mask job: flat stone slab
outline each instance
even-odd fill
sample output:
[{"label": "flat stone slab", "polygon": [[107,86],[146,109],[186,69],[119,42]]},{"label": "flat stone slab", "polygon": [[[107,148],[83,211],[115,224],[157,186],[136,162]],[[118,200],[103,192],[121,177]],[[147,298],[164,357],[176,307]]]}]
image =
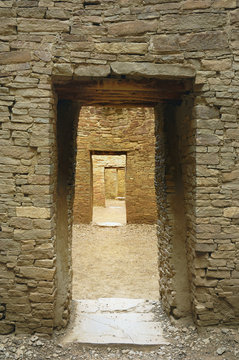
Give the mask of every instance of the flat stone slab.
[{"label": "flat stone slab", "polygon": [[123,224],[118,222],[99,222],[95,223],[95,225],[103,227],[114,227],[123,226]]},{"label": "flat stone slab", "polygon": [[144,345],[164,345],[168,343],[164,337],[161,325],[159,321],[155,320],[155,308],[158,302],[139,299],[104,298],[96,300],[80,300],[76,301],[76,310],[73,325],[62,340],[63,343],[73,342],[95,344],[121,344]]}]

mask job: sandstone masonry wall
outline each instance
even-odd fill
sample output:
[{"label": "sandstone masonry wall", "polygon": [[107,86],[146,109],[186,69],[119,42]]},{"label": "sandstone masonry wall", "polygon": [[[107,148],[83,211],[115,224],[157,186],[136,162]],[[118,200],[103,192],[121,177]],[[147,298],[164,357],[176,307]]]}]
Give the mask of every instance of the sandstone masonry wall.
[{"label": "sandstone masonry wall", "polygon": [[[134,78],[181,79],[194,78],[190,116],[185,117],[183,107],[170,114],[176,123],[178,136],[173,136],[178,149],[177,161],[180,165],[176,179],[181,179],[183,199],[180,208],[183,214],[184,254],[188,270],[190,302],[195,320],[200,325],[225,323],[234,324],[239,322],[239,299],[238,294],[239,272],[239,201],[238,182],[239,123],[238,119],[239,41],[239,12],[237,0],[93,0],[68,0],[64,1],[46,0],[7,0],[0,3],[0,181],[0,333],[8,333],[12,331],[50,335],[55,326],[64,326],[69,318],[71,291],[71,239],[72,203],[74,188],[73,146],[76,132],[74,119],[78,117],[78,103],[66,100],[57,105],[56,82],[66,83],[71,79],[115,77],[123,79]],[[158,114],[158,142],[161,155],[156,152],[158,164],[156,183],[158,187],[159,240],[162,246],[159,255],[160,270],[162,278],[161,293],[165,309],[176,316],[180,315],[175,281],[179,273],[174,251],[177,238],[173,230],[178,222],[177,212],[172,209],[168,196],[172,185],[174,195],[176,187],[167,180],[176,176],[168,155],[170,129],[166,126],[168,107],[161,107]],[[56,116],[65,109],[65,121]],[[60,165],[65,155],[64,169]],[[64,145],[67,149],[66,156],[62,150]]]},{"label": "sandstone masonry wall", "polygon": [[90,180],[92,169],[89,164],[91,154],[95,151],[110,152],[124,152],[126,155],[126,165],[127,169],[125,183],[126,181],[126,211],[128,223],[155,223],[156,219],[156,205],[154,185],[155,140],[154,133],[154,113],[152,108],[120,108],[98,107],[82,107],[80,114],[78,128],[76,170],[75,202],[74,209],[74,223],[89,223],[92,219],[92,204],[91,200],[93,188]]}]

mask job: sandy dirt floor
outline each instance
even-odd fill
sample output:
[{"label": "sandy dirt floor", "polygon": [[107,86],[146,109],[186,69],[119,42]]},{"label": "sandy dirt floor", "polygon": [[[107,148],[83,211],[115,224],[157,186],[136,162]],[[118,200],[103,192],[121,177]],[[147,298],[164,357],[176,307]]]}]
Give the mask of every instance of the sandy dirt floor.
[{"label": "sandy dirt floor", "polygon": [[126,225],[126,214],[125,201],[107,199],[106,202],[106,206],[104,207],[98,207],[98,206],[93,208],[93,224],[99,223],[102,222],[113,222],[120,223],[124,225]]},{"label": "sandy dirt floor", "polygon": [[91,225],[75,225],[73,231],[73,245],[72,249],[73,259],[73,299],[95,299],[103,297],[123,297],[130,298],[159,299],[158,271],[157,264],[157,246],[156,229],[155,225],[127,225],[114,228],[108,227],[102,227]]}]

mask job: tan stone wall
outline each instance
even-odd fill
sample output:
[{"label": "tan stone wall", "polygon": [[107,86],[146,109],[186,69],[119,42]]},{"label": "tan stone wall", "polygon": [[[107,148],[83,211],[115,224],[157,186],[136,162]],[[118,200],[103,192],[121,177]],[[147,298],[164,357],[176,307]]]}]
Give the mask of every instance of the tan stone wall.
[{"label": "tan stone wall", "polygon": [[[94,164],[94,160],[93,162],[93,206],[105,206],[105,174],[104,167],[101,167]],[[78,199],[79,198],[75,198],[76,203]]]},{"label": "tan stone wall", "polygon": [[[129,0],[90,2],[68,0],[63,2],[51,0],[27,1],[8,0],[0,2],[0,112],[0,222],[0,315],[0,333],[21,332],[51,334],[54,326],[65,325],[69,317],[71,278],[71,224],[72,218],[74,139],[76,134],[74,119],[78,117],[77,105],[73,99],[59,103],[57,108],[56,81],[61,99],[69,99],[68,81],[105,77],[123,79],[133,78],[183,81],[194,76],[192,114],[186,121],[186,116],[180,115],[189,135],[186,140],[178,126],[178,160],[182,166],[176,170],[183,182],[183,204],[179,207],[183,215],[183,235],[186,252],[184,259],[189,269],[189,291],[194,318],[200,325],[239,322],[238,283],[239,279],[238,240],[239,226],[238,185],[238,135],[239,131],[238,72],[238,28],[239,10],[236,0],[181,1]],[[157,154],[158,167],[157,171],[159,230],[161,245],[160,268],[163,285],[161,292],[167,311],[177,312],[177,290],[175,283],[179,271],[175,255],[177,239],[172,225],[179,222],[169,202],[171,185],[169,179],[176,176],[167,154],[170,138],[161,123],[159,136],[161,155]],[[76,186],[81,185],[88,194],[83,205],[90,210],[87,216],[91,217],[90,187],[93,179],[76,178]],[[91,171],[90,157],[86,158],[83,171]],[[117,96],[112,91],[111,100]],[[142,102],[147,98],[141,95]],[[128,92],[127,96],[135,96]]]},{"label": "tan stone wall", "polygon": [[[154,133],[154,113],[152,108],[123,108],[101,107],[82,107],[80,114],[78,128],[76,170],[76,180],[74,214],[74,223],[88,223],[92,221],[91,211],[88,207],[93,207],[89,200],[91,196],[89,163],[90,154],[95,151],[110,152],[123,152],[127,154],[126,197],[126,210],[128,223],[155,223],[156,219],[156,205],[154,185],[155,140]],[[111,190],[110,198],[116,197],[116,183],[114,192],[112,182],[109,186]],[[108,163],[114,165],[113,158]]]}]

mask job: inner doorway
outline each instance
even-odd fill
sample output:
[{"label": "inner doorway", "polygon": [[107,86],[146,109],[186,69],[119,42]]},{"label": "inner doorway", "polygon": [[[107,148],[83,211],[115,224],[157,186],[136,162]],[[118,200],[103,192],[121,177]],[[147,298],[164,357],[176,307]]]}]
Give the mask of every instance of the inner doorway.
[{"label": "inner doorway", "polygon": [[105,152],[99,153],[93,152],[92,157],[93,185],[93,224],[101,226],[120,226],[126,224],[126,204],[125,200],[126,194],[125,187],[126,165],[126,155],[122,153]]}]

